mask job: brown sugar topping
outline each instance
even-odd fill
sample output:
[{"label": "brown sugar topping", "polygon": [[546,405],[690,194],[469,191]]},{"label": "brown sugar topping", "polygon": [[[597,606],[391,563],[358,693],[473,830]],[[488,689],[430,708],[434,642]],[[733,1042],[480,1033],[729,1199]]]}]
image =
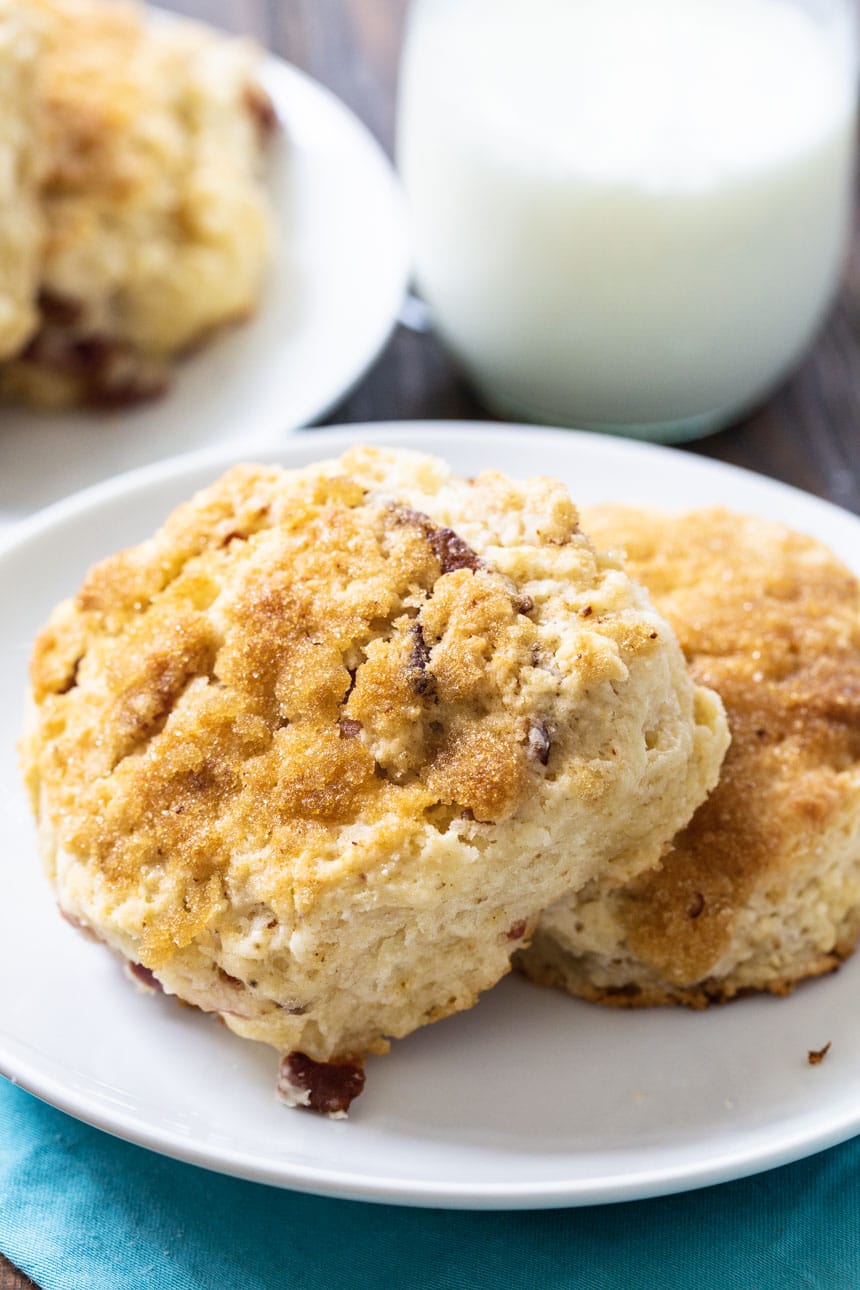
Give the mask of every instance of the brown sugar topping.
[{"label": "brown sugar topping", "polygon": [[285,858],[276,882],[285,901],[311,901],[331,871],[314,858],[330,852],[343,825],[386,818],[416,830],[437,805],[450,817],[495,822],[515,812],[549,748],[538,721],[538,744],[531,755],[523,740],[522,717],[503,700],[503,678],[531,656],[537,628],[518,608],[515,589],[454,534],[374,496],[341,475],[288,484],[279,471],[242,466],[173,515],[154,540],[105,560],[89,573],[76,600],[62,606],[37,641],[30,670],[40,723],[38,776],[48,791],[62,846],[96,866],[117,900],[139,888],[145,874],[172,892],[169,915],[146,925],[139,955],[148,969],[156,969],[203,930],[228,900],[229,874],[237,852],[270,851]]},{"label": "brown sugar topping", "polygon": [[839,775],[860,763],[860,587],[851,573],[819,543],[777,525],[715,509],[674,517],[603,506],[590,511],[584,524],[597,543],[626,548],[628,572],[643,583],[677,635],[696,681],[719,692],[729,716],[732,739],[717,786],[656,870],[634,883],[621,899],[630,950],[678,986],[705,978],[728,945],[736,918],[760,883],[778,880],[789,839],[814,848],[818,832],[843,802]]}]

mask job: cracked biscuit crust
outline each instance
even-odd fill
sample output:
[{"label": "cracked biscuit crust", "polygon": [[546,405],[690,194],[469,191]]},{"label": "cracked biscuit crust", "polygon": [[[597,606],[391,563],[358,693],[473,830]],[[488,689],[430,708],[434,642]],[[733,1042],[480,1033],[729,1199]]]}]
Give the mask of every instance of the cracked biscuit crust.
[{"label": "cracked biscuit crust", "polygon": [[860,590],[856,579],[822,544],[778,524],[717,509],[673,517],[607,506],[587,512],[587,521],[597,543],[626,548],[628,571],[646,585],[676,632],[696,678],[722,695],[733,736],[717,788],[677,839],[658,870],[609,895],[582,897],[577,910],[551,911],[523,962],[529,975],[599,1001],[627,1007],[676,1002],[701,1007],[755,988],[785,994],[801,979],[832,970],[853,948],[860,930]]},{"label": "cracked biscuit crust", "polygon": [[387,1040],[466,1006],[501,976],[544,905],[608,870],[619,880],[656,857],[714,780],[727,738],[722,710],[708,691],[695,691],[668,627],[613,560],[596,557],[564,488],[546,479],[518,485],[495,473],[462,481],[436,460],[404,452],[355,449],[342,459],[295,472],[239,466],[173,514],[156,537],[93,568],[75,599],[60,606],[36,643],[32,663],[33,714],[22,752],[49,869],[63,908],[188,1001],[219,1012],[234,1030],[320,1062],[384,1048]]}]

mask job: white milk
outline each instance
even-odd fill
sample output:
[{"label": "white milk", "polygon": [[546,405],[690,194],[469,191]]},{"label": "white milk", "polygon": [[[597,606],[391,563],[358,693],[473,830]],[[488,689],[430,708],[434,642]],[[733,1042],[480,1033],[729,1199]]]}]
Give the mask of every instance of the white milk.
[{"label": "white milk", "polygon": [[493,403],[538,419],[627,429],[663,437],[683,437],[725,420],[771,387],[806,346],[832,295],[840,269],[848,222],[854,118],[854,62],[846,6],[824,0],[816,6],[784,0],[416,0],[402,67],[399,158],[413,217],[418,282],[444,335]]}]

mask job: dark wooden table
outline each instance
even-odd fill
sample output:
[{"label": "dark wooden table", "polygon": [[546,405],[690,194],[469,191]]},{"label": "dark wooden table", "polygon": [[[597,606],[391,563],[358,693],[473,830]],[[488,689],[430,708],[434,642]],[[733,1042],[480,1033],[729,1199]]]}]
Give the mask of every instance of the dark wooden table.
[{"label": "dark wooden table", "polygon": [[[790,381],[746,421],[689,447],[688,451],[745,466],[804,488],[860,513],[860,232],[858,228],[839,301],[815,347]],[[393,145],[397,55],[406,0],[160,0],[167,7],[208,20],[230,30],[253,35],[336,92],[372,130],[390,152]],[[399,329],[365,381],[328,419],[333,422],[419,418],[488,418],[458,373],[432,337]],[[33,1284],[0,1256],[0,1290],[20,1290]]]}]

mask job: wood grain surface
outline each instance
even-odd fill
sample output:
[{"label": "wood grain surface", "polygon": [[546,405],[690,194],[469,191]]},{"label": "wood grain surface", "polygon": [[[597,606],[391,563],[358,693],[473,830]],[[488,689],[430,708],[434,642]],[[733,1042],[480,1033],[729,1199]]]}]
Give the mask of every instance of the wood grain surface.
[{"label": "wood grain surface", "polygon": [[[751,416],[735,426],[695,444],[688,451],[745,466],[799,486],[860,513],[860,236],[855,237],[840,298],[818,341],[793,377]],[[397,56],[406,0],[160,0],[164,6],[255,37],[335,91],[373,131],[390,153],[393,149]],[[332,422],[418,418],[487,418],[453,365],[432,337],[399,329],[365,381],[328,419]],[[0,1255],[0,1290],[21,1290],[34,1284]],[[69,1284],[68,1290],[86,1290]]]}]

